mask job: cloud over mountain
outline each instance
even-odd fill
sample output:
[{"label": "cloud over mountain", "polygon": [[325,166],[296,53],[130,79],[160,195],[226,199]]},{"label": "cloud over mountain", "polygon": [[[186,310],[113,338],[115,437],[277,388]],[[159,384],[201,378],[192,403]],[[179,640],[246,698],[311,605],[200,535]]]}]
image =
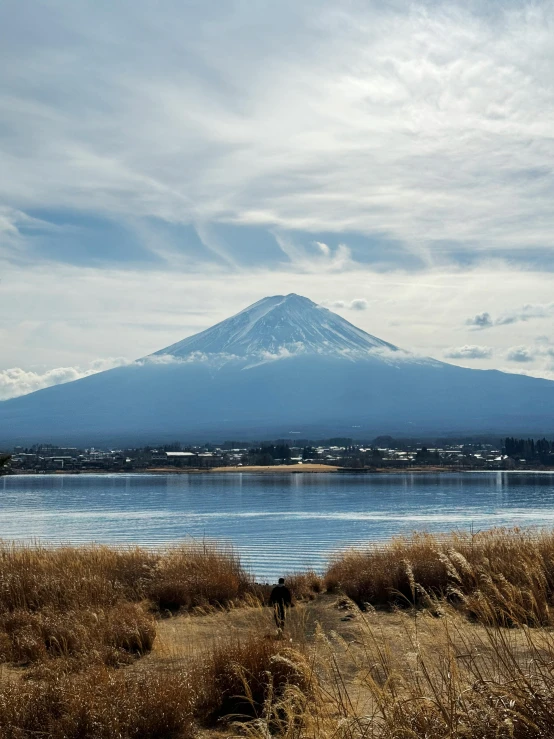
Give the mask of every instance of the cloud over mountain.
[{"label": "cloud over mountain", "polygon": [[31,371],[16,367],[5,370],[0,370],[0,401],[24,395],[48,387],[69,382],[116,367],[124,366],[129,361],[123,358],[112,358],[110,359],[101,359],[91,362],[88,368],[76,367],[60,367],[42,371]]},{"label": "cloud over mountain", "polygon": [[465,345],[460,347],[453,347],[446,350],[443,354],[444,358],[463,359],[481,359],[490,358],[493,352],[491,347],[476,345]]},{"label": "cloud over mountain", "polygon": [[362,298],[358,298],[350,301],[339,300],[333,301],[330,303],[326,303],[329,307],[339,309],[346,309],[358,311],[362,311],[367,309],[369,304],[367,300]]},{"label": "cloud over mountain", "polygon": [[[530,346],[524,345],[511,347],[508,351],[506,357],[509,361],[525,363],[532,362],[538,359],[554,360],[554,347],[545,342],[537,341],[534,345]],[[547,369],[554,369],[554,366],[547,365]]]}]

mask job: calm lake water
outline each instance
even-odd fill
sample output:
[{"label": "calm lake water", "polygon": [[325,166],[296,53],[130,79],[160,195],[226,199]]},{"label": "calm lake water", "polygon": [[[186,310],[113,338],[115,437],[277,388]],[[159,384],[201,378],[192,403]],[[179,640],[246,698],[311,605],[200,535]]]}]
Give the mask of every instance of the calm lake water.
[{"label": "calm lake water", "polygon": [[186,539],[215,539],[234,544],[245,564],[260,578],[272,580],[282,573],[309,567],[322,570],[330,553],[345,547],[388,538],[398,533],[419,530],[437,531],[479,529],[500,526],[554,526],[554,473],[479,473],[429,474],[279,474],[119,475],[33,475],[0,477],[0,537],[5,540],[39,540],[45,543],[73,543],[95,542],[154,546]]}]

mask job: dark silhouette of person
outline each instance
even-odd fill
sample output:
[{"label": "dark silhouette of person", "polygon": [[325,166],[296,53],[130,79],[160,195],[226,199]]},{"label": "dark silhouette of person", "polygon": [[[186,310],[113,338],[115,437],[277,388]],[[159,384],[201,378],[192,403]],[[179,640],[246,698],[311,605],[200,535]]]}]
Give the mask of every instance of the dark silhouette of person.
[{"label": "dark silhouette of person", "polygon": [[284,627],[287,610],[292,606],[292,599],[290,590],[285,585],[285,579],[280,577],[278,583],[272,590],[270,597],[270,604],[273,608],[275,621],[278,628],[281,632]]}]

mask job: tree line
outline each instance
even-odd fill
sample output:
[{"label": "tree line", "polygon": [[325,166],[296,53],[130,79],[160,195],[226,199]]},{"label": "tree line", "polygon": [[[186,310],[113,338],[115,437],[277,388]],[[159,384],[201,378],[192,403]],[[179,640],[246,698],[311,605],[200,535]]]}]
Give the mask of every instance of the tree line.
[{"label": "tree line", "polygon": [[524,459],[527,461],[539,461],[544,464],[554,463],[554,442],[550,442],[545,438],[539,440],[510,437],[506,437],[503,441],[503,452],[509,457],[516,459]]},{"label": "tree line", "polygon": [[257,448],[253,448],[249,450],[246,460],[246,464],[258,466],[269,466],[278,463],[289,463],[291,458],[291,448],[286,444],[272,444],[268,445],[263,445]]}]

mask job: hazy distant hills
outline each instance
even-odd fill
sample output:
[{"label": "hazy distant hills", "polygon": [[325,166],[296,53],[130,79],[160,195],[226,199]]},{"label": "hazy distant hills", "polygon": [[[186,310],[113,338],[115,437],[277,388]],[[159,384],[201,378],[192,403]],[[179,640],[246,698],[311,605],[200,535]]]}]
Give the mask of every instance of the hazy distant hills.
[{"label": "hazy distant hills", "polygon": [[294,431],[307,438],[342,435],[365,438],[383,434],[412,436],[470,433],[547,434],[554,429],[554,382],[498,372],[465,369],[431,359],[418,358],[359,329],[337,315],[298,295],[268,297],[209,329],[131,364],[0,403],[0,444],[47,442],[79,444],[160,442],[166,440],[221,441],[234,438],[295,437]]}]

